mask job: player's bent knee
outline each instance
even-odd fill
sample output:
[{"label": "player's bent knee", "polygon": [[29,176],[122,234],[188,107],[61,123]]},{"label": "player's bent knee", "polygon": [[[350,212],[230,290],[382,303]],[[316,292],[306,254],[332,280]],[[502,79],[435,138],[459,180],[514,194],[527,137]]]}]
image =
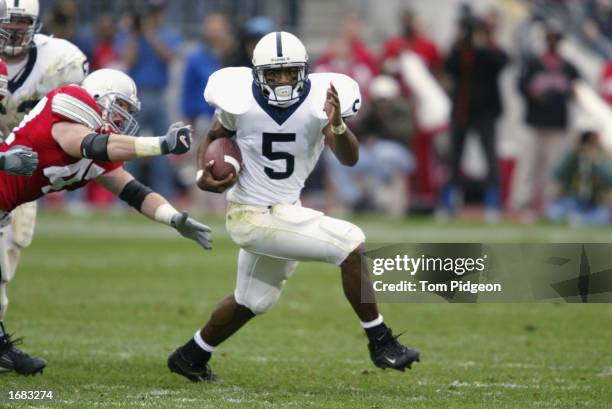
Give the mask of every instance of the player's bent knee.
[{"label": "player's bent knee", "polygon": [[320,223],[320,227],[328,239],[329,243],[335,250],[331,261],[340,266],[351,254],[362,246],[365,241],[365,236],[362,230],[357,226],[349,222],[325,216]]},{"label": "player's bent knee", "polygon": [[348,255],[343,262],[342,261],[341,267],[355,267],[359,268],[360,267],[363,254],[364,250],[362,245],[360,245],[354,250],[350,253]]},{"label": "player's bent knee", "polygon": [[12,227],[11,235],[14,245],[20,248],[26,248],[31,244],[34,232],[36,221],[37,207],[36,202],[28,202],[30,203],[25,203],[17,207],[13,212],[11,223]]},{"label": "player's bent knee", "polygon": [[235,295],[236,302],[250,310],[254,315],[260,315],[270,310],[277,302],[280,297],[281,290],[277,288],[271,288],[264,293],[236,294]]}]

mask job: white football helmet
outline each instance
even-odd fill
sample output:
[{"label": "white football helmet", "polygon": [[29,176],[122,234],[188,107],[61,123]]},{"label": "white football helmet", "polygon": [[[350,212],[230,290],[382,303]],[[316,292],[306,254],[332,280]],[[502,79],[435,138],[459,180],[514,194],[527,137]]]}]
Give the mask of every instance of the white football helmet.
[{"label": "white football helmet", "polygon": [[[273,32],[264,36],[256,45],[253,54],[253,75],[255,83],[261,90],[264,96],[270,104],[282,107],[287,107],[298,101],[304,91],[305,85],[308,78],[308,55],[305,46],[296,36],[287,32]],[[297,82],[291,83],[274,83],[267,81],[265,73],[269,70],[277,70],[283,68],[298,68]]]},{"label": "white football helmet", "polygon": [[29,49],[32,46],[35,33],[40,32],[41,24],[39,17],[39,0],[5,0],[7,7],[7,20],[0,22],[0,29],[8,33],[8,38],[0,43],[0,51],[4,54],[10,56],[16,56],[20,55]]},{"label": "white football helmet", "polygon": [[83,81],[81,85],[96,101],[98,105],[103,111],[103,120],[116,132],[128,135],[136,135],[139,129],[139,125],[133,114],[140,112],[140,102],[138,98],[136,85],[132,79],[126,74],[120,71],[113,69],[100,69],[89,74]]}]

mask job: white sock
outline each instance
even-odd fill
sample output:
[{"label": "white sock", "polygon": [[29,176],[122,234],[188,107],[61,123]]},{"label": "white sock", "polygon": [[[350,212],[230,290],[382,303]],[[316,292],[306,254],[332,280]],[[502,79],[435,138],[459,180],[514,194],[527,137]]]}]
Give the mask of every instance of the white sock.
[{"label": "white sock", "polygon": [[377,318],[375,320],[367,322],[360,321],[362,328],[367,329],[375,327],[383,323],[383,317],[380,313]]},{"label": "white sock", "polygon": [[207,352],[212,353],[215,349],[216,348],[206,343],[202,338],[199,329],[195,334],[193,338],[197,345],[202,349]]}]

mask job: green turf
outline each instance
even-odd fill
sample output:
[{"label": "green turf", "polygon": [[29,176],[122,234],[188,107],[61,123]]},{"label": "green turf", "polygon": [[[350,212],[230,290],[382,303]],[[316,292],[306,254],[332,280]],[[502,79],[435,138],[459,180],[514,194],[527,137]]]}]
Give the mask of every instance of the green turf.
[{"label": "green turf", "polygon": [[[22,266],[10,288],[11,305],[7,319],[10,330],[26,337],[23,349],[46,357],[50,363],[43,376],[25,378],[10,374],[0,375],[0,407],[133,408],[593,408],[612,408],[612,305],[512,304],[500,305],[386,304],[381,308],[387,322],[397,331],[408,331],[401,339],[422,350],[422,362],[406,373],[377,370],[368,361],[365,338],[342,293],[337,269],[323,264],[302,264],[290,281],[278,305],[271,312],[252,321],[216,352],[211,366],[225,381],[219,384],[193,384],[167,371],[165,363],[168,353],[191,336],[204,321],[217,301],[233,289],[237,249],[229,240],[218,221],[212,224],[217,230],[214,252],[206,253],[166,228],[137,217],[113,217],[86,219],[42,215],[33,247],[25,251]],[[393,220],[359,219],[370,239],[377,241],[560,241],[607,241],[612,234],[609,229],[575,230],[552,226],[525,227],[504,225],[493,228],[473,224],[437,225],[426,221],[400,222]],[[6,390],[53,390],[54,402],[8,403]]]}]

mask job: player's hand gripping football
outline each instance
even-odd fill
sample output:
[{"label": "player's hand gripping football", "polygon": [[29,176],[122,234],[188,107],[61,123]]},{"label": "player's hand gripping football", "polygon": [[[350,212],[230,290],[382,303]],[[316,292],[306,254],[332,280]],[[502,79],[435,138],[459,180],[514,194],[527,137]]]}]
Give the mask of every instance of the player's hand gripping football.
[{"label": "player's hand gripping football", "polygon": [[38,154],[29,147],[17,145],[7,150],[6,152],[0,153],[0,168],[10,174],[18,176],[31,176],[38,165]]},{"label": "player's hand gripping football", "polygon": [[160,137],[160,141],[162,154],[182,154],[186,153],[190,150],[192,143],[192,130],[191,125],[186,125],[182,122],[177,122],[170,125],[166,135]]},{"label": "player's hand gripping football", "polygon": [[332,83],[330,83],[330,87],[327,89],[325,105],[324,108],[328,118],[329,122],[332,126],[340,126],[342,123],[342,119],[340,107],[340,103],[338,93],[336,89]]},{"label": "player's hand gripping football", "polygon": [[238,180],[238,174],[231,173],[229,176],[222,180],[217,180],[212,176],[211,169],[214,164],[214,161],[210,161],[205,165],[204,169],[199,171],[197,175],[197,185],[201,190],[218,193],[222,193],[234,185]]},{"label": "player's hand gripping football", "polygon": [[171,225],[176,228],[181,235],[195,241],[202,247],[208,250],[212,249],[212,235],[210,227],[201,223],[190,217],[187,211],[174,216],[171,221]]}]

